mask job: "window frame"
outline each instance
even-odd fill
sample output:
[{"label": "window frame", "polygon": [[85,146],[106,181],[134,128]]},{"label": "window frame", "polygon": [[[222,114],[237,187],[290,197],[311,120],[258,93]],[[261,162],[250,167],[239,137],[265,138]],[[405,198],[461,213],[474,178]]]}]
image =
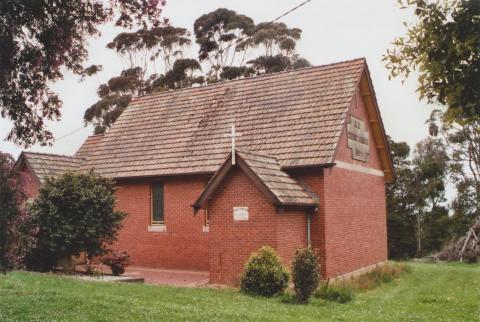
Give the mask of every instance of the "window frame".
[{"label": "window frame", "polygon": [[[209,226],[209,220],[210,222],[208,207],[208,202],[205,206],[204,211],[204,221],[203,226],[204,228],[208,228]],[[211,177],[210,176],[206,176],[204,180],[204,190],[207,186],[209,181],[210,181]]]},{"label": "window frame", "polygon": [[[165,193],[164,187],[165,189],[164,183],[163,181],[160,181],[156,182],[152,182],[150,185],[150,225],[153,226],[164,226],[165,224],[165,201],[164,197]],[[163,203],[162,201],[163,213],[162,220],[154,220],[154,193],[155,185],[159,185],[160,183],[162,186],[162,193]]]}]

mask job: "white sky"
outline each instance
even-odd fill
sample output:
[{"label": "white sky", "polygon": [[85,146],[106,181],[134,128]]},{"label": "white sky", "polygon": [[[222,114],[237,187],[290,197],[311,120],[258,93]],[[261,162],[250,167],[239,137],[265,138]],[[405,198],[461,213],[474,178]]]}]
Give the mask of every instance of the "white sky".
[{"label": "white sky", "polygon": [[[411,146],[427,135],[427,129],[424,123],[433,108],[419,101],[415,90],[416,84],[414,79],[402,84],[400,80],[389,80],[382,57],[394,38],[406,33],[402,21],[413,21],[412,11],[398,9],[396,0],[314,0],[280,20],[290,27],[297,27],[303,30],[302,39],[297,46],[299,54],[307,59],[315,66],[365,56],[370,70],[387,133],[395,140],[407,141]],[[225,7],[251,17],[256,22],[269,21],[299,4],[301,0],[209,0],[168,0],[164,13],[174,26],[184,27],[192,30],[193,23],[197,17],[221,7]],[[83,126],[83,114],[86,109],[97,100],[96,90],[99,84],[97,79],[93,77],[80,84],[78,76],[66,72],[64,80],[57,82],[53,87],[64,102],[61,121],[48,124],[57,139]],[[114,52],[104,47],[121,30],[105,25],[101,38],[91,39],[89,49],[90,61],[84,65],[103,64],[104,70],[99,76],[101,82],[106,82],[110,77],[118,75],[122,68],[121,61]],[[88,127],[55,142],[52,147],[34,146],[29,150],[72,155],[87,136],[92,133],[92,128]],[[0,151],[12,153],[16,158],[22,149],[11,142],[0,141]],[[11,122],[0,118],[0,138],[4,138],[11,129]]]}]

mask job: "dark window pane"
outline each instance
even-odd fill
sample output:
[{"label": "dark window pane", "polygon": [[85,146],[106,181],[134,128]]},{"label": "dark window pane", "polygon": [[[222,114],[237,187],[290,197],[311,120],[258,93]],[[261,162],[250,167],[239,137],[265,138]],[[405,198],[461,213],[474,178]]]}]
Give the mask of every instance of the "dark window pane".
[{"label": "dark window pane", "polygon": [[156,183],[152,185],[152,223],[163,223],[164,219],[164,188],[163,183]]}]

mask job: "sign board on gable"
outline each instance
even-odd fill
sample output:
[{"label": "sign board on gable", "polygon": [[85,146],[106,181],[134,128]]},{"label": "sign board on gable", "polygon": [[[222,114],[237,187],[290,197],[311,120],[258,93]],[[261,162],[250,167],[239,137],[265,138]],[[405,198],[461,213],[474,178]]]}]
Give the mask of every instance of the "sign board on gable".
[{"label": "sign board on gable", "polygon": [[239,221],[245,221],[249,219],[248,207],[233,207],[233,216],[234,220]]},{"label": "sign board on gable", "polygon": [[348,142],[348,146],[352,151],[352,158],[358,160],[366,162],[368,161],[369,151],[369,134],[365,127],[365,122],[357,117],[350,115],[350,122],[347,126]]}]

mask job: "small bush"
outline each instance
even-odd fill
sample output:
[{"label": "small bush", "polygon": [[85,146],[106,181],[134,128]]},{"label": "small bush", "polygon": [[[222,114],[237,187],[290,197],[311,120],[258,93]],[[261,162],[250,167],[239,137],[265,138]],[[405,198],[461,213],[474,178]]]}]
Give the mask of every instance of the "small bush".
[{"label": "small bush", "polygon": [[31,216],[31,223],[35,228],[35,242],[26,257],[26,264],[27,268],[40,271],[49,271],[56,265],[58,260],[75,256],[79,256],[81,252],[86,252],[90,258],[105,254],[106,246],[113,243],[116,239],[126,213],[115,210],[116,197],[115,192],[115,184],[113,180],[102,177],[92,171],[85,173],[68,172],[58,177],[49,177],[42,183],[37,196],[28,209]]},{"label": "small bush", "polygon": [[241,290],[247,293],[270,297],[284,291],[288,285],[289,275],[283,266],[279,258],[273,248],[264,245],[258,252],[253,253],[247,262],[245,268],[241,281]]},{"label": "small bush", "polygon": [[354,297],[352,288],[345,284],[336,285],[332,286],[325,285],[319,288],[314,294],[315,297],[330,301],[341,303],[346,303],[351,301]]},{"label": "small bush", "polygon": [[314,251],[309,247],[297,250],[292,265],[292,275],[295,293],[299,302],[306,303],[319,285],[320,279],[320,271],[317,257]]},{"label": "small bush", "polygon": [[115,251],[111,251],[108,255],[104,256],[101,260],[102,263],[110,267],[113,275],[118,276],[124,273],[126,267],[132,264],[130,257],[127,252],[124,251],[120,252]]}]

